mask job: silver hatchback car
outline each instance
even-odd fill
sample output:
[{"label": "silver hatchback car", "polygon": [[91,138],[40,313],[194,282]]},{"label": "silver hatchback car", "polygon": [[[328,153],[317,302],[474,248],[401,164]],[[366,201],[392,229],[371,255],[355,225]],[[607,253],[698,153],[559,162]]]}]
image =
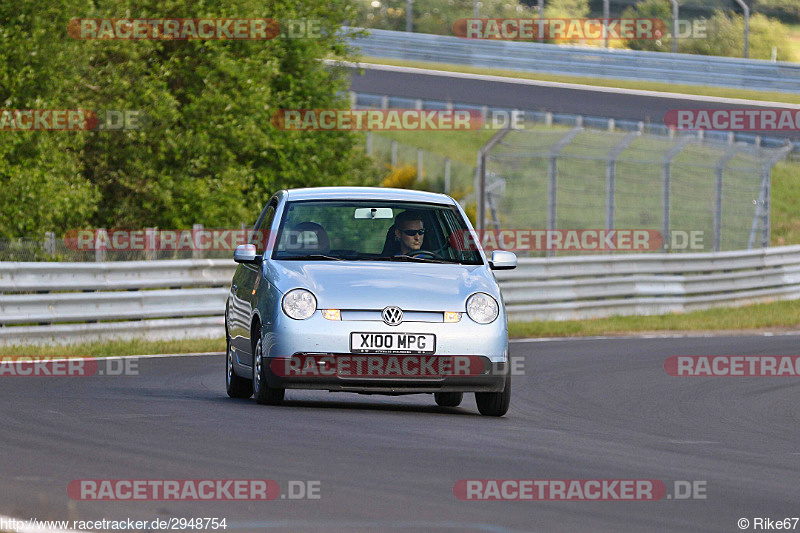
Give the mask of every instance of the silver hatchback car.
[{"label": "silver hatchback car", "polygon": [[254,396],[260,404],[281,404],[286,389],[309,389],[390,395],[433,393],[438,406],[456,407],[461,403],[464,392],[474,392],[480,413],[500,417],[508,411],[511,388],[506,314],[501,294],[492,270],[515,269],[518,260],[511,252],[495,251],[489,261],[474,237],[474,230],[457,201],[443,194],[386,188],[330,187],[280,191],[271,198],[256,222],[249,244],[238,246],[234,254],[237,267],[225,311],[227,345],[226,382],[228,395],[239,399]]}]

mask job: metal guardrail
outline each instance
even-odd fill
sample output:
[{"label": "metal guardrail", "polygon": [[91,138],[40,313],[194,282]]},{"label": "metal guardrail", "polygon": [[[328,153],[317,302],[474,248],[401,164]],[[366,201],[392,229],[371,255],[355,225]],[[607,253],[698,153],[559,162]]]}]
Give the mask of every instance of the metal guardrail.
[{"label": "metal guardrail", "polygon": [[228,259],[179,260],[88,263],[46,263],[34,262],[0,263],[0,345],[38,343],[70,343],[109,339],[220,338],[224,336],[224,307],[236,264]]},{"label": "metal guardrail", "polygon": [[[223,314],[229,284],[236,266],[231,260],[186,260],[180,261],[112,263],[0,263],[0,345],[38,343],[64,343],[116,338],[219,338],[224,335]],[[549,258],[521,258],[517,270],[496,272],[511,320],[558,320],[623,315],[659,314],[800,297],[800,245],[759,250],[678,255],[656,254],[613,256],[604,255]],[[164,283],[170,283],[172,288],[164,289]]]},{"label": "metal guardrail", "polygon": [[525,42],[469,39],[449,36],[371,29],[367,38],[354,38],[352,42],[364,56],[456,64],[531,72],[653,81],[740,88],[775,91],[796,92],[800,86],[800,64],[784,62],[671,53],[577,47]]},{"label": "metal guardrail", "polygon": [[513,320],[561,320],[603,317],[617,315],[648,315],[690,311],[728,305],[737,305],[782,299],[800,299],[800,245],[757,250],[676,255],[670,254],[653,254],[614,256],[591,256],[520,259],[518,269],[508,272],[498,272],[507,310]]}]

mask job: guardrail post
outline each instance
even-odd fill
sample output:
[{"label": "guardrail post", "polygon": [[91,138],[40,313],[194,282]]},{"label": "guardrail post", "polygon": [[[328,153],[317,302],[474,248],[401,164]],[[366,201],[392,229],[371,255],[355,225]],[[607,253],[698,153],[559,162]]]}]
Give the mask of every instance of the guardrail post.
[{"label": "guardrail post", "polygon": [[613,229],[615,225],[615,188],[616,162],[619,156],[640,134],[639,132],[630,132],[620,142],[615,145],[609,154],[606,164],[606,229]]},{"label": "guardrail post", "polygon": [[673,158],[677,156],[684,147],[689,143],[697,139],[689,136],[683,136],[667,153],[664,157],[662,163],[662,249],[666,243],[670,243],[670,204],[671,200],[670,196],[671,180],[671,162]]},{"label": "guardrail post", "polygon": [[721,157],[717,162],[715,166],[715,197],[714,206],[713,229],[713,247],[714,251],[721,251],[721,226],[722,206],[723,184],[723,175],[724,169],[728,162],[738,153],[736,147],[731,147],[726,154]]}]

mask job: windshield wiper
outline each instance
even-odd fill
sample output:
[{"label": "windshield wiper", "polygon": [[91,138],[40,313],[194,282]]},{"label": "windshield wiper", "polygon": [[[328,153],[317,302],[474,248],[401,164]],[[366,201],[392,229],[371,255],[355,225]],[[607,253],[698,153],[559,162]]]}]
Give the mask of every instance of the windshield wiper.
[{"label": "windshield wiper", "polygon": [[282,260],[324,260],[341,261],[346,260],[340,257],[335,257],[322,254],[309,254],[307,255],[303,255],[280,257],[275,259]]}]

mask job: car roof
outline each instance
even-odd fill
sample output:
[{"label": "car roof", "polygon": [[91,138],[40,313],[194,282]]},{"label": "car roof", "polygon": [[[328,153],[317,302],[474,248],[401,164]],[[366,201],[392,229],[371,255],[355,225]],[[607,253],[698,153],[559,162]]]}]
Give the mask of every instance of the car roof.
[{"label": "car roof", "polygon": [[315,188],[300,188],[287,190],[287,199],[291,201],[324,199],[329,200],[337,199],[344,200],[377,200],[400,201],[412,201],[445,204],[456,204],[452,198],[444,194],[405,189],[374,187],[319,187]]}]

